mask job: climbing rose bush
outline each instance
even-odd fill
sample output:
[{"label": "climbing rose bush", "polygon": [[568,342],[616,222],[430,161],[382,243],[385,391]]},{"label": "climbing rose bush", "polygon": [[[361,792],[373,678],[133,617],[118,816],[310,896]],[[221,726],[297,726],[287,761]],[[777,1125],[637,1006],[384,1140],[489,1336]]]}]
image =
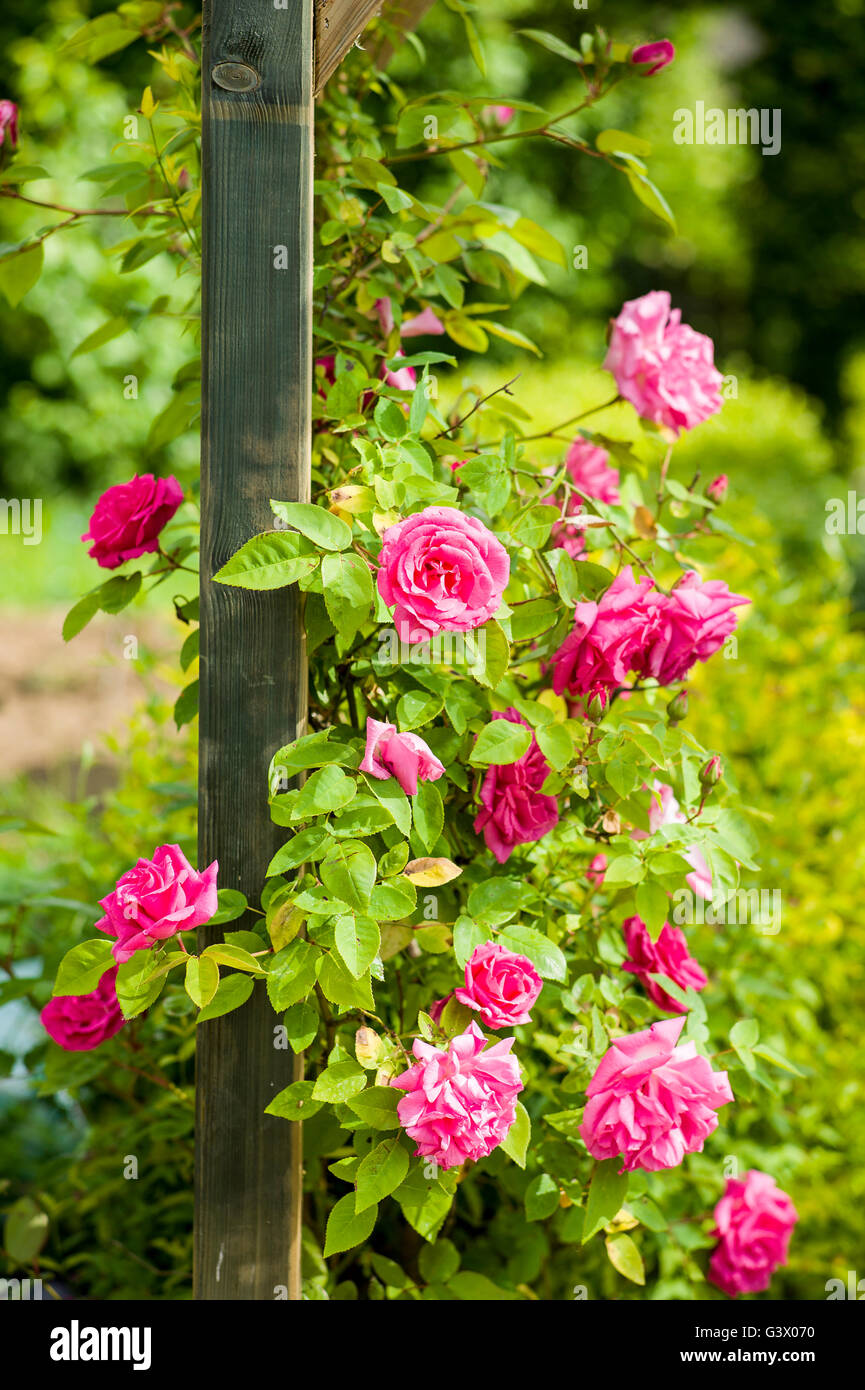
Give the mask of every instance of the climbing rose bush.
[{"label": "climbing rose bush", "polygon": [[[610,1297],[650,1280],[716,1297],[758,1287],[787,1255],[789,1200],[749,1181],[722,1197],[722,1159],[761,1123],[774,1068],[787,1066],[777,1038],[763,1047],[757,1019],[736,1019],[718,985],[718,942],[733,973],[742,941],[679,920],[674,907],[746,885],[759,862],[761,810],[741,805],[734,766],[689,729],[687,682],[701,663],[708,683],[750,610],[724,577],[733,542],[715,512],[738,483],[721,474],[704,490],[675,445],[685,431],[710,430],[724,398],[711,338],[685,323],[663,287],[625,303],[611,325],[605,395],[577,378],[566,418],[553,399],[537,421],[520,404],[518,374],[476,387],[470,354],[497,337],[523,349],[506,320],[530,257],[568,264],[549,231],[496,201],[496,167],[482,148],[537,117],[519,105],[440,92],[423,99],[452,118],[429,147],[419,105],[375,81],[374,120],[348,87],[327,88],[319,106],[310,499],[271,500],[274,521],[230,556],[213,582],[254,592],[297,585],[309,652],[308,720],[259,773],[275,829],[265,881],[249,895],[218,883],[216,863],[197,871],[176,843],[127,869],[93,912],[95,937],[70,946],[42,1021],[60,1049],[126,1046],[123,1019],[170,1029],[172,1052],[189,1057],[194,1033],[264,991],[272,1010],[274,1047],[285,1054],[285,1089],[260,1096],[262,1112],[304,1126],[305,1297],[463,1298],[462,1273],[505,1299],[571,1289],[585,1268]],[[195,565],[194,481],[142,475],[102,495],[83,538],[96,565],[118,572],[71,609],[63,636]],[[166,249],[186,275],[197,266],[195,169],[189,55],[162,57],[159,119],[174,118],[188,134],[179,173],[154,138],[146,199],[160,204]],[[675,55],[666,39],[628,47],[597,31],[583,41],[589,107],[622,81],[661,74]],[[171,594],[188,682],[174,706],[178,728],[195,718],[198,599]],[[444,155],[440,194],[400,188],[401,161]],[[599,139],[593,153],[632,185],[634,165]],[[196,400],[197,388],[183,376],[170,411]],[[197,950],[190,931],[204,924],[224,938]],[[688,1249],[669,1232],[688,1221]]]}]

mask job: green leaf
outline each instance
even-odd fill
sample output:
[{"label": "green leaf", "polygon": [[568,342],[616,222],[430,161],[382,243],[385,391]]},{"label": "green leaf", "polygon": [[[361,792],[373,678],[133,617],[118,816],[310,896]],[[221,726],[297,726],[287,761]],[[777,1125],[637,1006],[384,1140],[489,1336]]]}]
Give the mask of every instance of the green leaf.
[{"label": "green leaf", "polygon": [[322,861],[319,868],[321,881],[332,896],[364,913],[369,907],[376,874],[376,860],[368,846],[361,841],[349,840],[334,845]]},{"label": "green leaf", "polygon": [[201,957],[190,956],[186,966],[185,984],[186,992],[197,1006],[204,1007],[213,999],[219,984],[219,967],[212,957],[202,955]]},{"label": "green leaf", "polygon": [[670,900],[667,894],[659,884],[648,880],[640,883],[637,887],[635,896],[637,913],[644,923],[652,940],[657,940],[666,922],[670,906]]},{"label": "green leaf", "polygon": [[16,1265],[30,1266],[40,1252],[48,1236],[49,1217],[31,1198],[25,1196],[16,1201],[6,1214],[4,1230],[4,1247],[7,1254]]},{"label": "green leaf", "polygon": [[305,1002],[298,1002],[290,1007],[286,1013],[284,1023],[288,1040],[293,1052],[298,1055],[311,1045],[317,1035],[321,1020],[317,1007]]},{"label": "green leaf", "polygon": [[328,614],[337,632],[345,642],[350,642],[364,623],[371,615],[374,599],[373,582],[369,567],[362,557],[352,552],[326,555],[322,562],[322,579],[324,598]]},{"label": "green leaf", "polygon": [[85,995],[94,991],[103,975],[116,964],[112,951],[113,941],[107,937],[88,940],[79,944],[66,953],[60,964],[53,990],[53,996]]},{"label": "green leaf", "polygon": [[563,982],[567,976],[567,965],[564,955],[558,946],[539,930],[516,924],[504,927],[498,934],[497,940],[509,950],[527,957],[543,978]]},{"label": "green leaf", "polygon": [[507,637],[498,622],[492,619],[477,631],[474,640],[478,645],[480,660],[468,668],[477,683],[494,690],[503,678],[508,668],[510,657],[510,648]]},{"label": "green leaf", "polygon": [[30,249],[18,252],[0,261],[0,289],[11,306],[15,308],[37,282],[41,274],[44,258],[44,250],[42,242]]},{"label": "green leaf", "polygon": [[526,1214],[526,1219],[530,1222],[547,1219],[558,1209],[560,1196],[558,1184],[546,1173],[541,1173],[533,1179],[526,1190],[524,1201]]},{"label": "green leaf", "polygon": [[355,1208],[360,1213],[392,1193],[403,1181],[409,1169],[409,1156],[398,1135],[382,1141],[363,1159],[357,1170]]},{"label": "green leaf", "polygon": [[470,764],[474,766],[505,765],[515,763],[527,753],[532,741],[532,730],[524,725],[512,722],[507,719],[501,718],[493,720],[481,729],[469,758]]},{"label": "green leaf", "polygon": [[397,1112],[397,1107],[403,1093],[396,1088],[385,1086],[373,1086],[348,1099],[349,1108],[369,1127],[379,1130],[386,1130],[398,1128],[400,1124]]},{"label": "green leaf", "polygon": [[268,878],[296,868],[310,860],[315,860],[324,846],[331,843],[331,838],[326,830],[318,826],[313,826],[297,834],[277,851],[266,870]]},{"label": "green leaf", "polygon": [[563,724],[553,722],[537,729],[535,735],[539,748],[552,768],[558,771],[564,769],[574,756],[574,744],[572,735]]},{"label": "green leaf", "polygon": [[788,1059],[775,1049],[763,1043],[753,1046],[753,1053],[779,1067],[799,1077],[804,1077],[804,1073]]},{"label": "green leaf", "polygon": [[319,564],[319,557],[304,538],[295,533],[267,532],[254,537],[244,544],[213,577],[215,582],[253,590],[269,590],[286,586],[311,573]]},{"label": "green leaf", "polygon": [[[401,834],[406,836],[411,832],[412,814],[408,798],[395,777],[391,777],[386,780],[365,775],[364,780],[370,792],[389,813]],[[407,857],[399,867],[401,869],[407,861]],[[390,872],[399,872],[398,868]],[[379,869],[384,874],[385,870]]]},{"label": "green leaf", "polygon": [[254,989],[254,981],[244,974],[232,974],[220,979],[215,993],[208,1004],[201,1008],[196,1024],[225,1015],[244,1004]]},{"label": "green leaf", "polygon": [[440,712],[444,706],[444,697],[425,690],[408,691],[397,703],[396,716],[400,732],[409,732],[417,728],[430,723]]},{"label": "green leaf", "polygon": [[330,952],[324,956],[319,974],[319,985],[326,998],[342,1008],[359,1008],[371,1011],[374,1007],[369,971],[358,979],[353,978],[334,954]]},{"label": "green leaf", "polygon": [[429,781],[420,783],[412,804],[415,829],[418,837],[427,853],[431,853],[442,832],[444,821],[444,811],[441,795],[435,782]]},{"label": "green leaf", "polygon": [[150,1007],[158,997],[166,981],[165,975],[150,979],[153,970],[154,958],[151,950],[141,950],[136,952],[130,960],[120,965],[116,979],[117,998],[124,1016],[127,1020],[136,1017]]},{"label": "green leaf", "polygon": [[612,128],[600,132],[595,139],[596,148],[603,153],[615,154],[619,152],[639,156],[647,156],[651,154],[651,144],[647,141],[624,131]]},{"label": "green leaf", "polygon": [[297,938],[284,947],[273,956],[268,970],[267,993],[274,1011],[281,1012],[305,998],[314,987],[321,964],[324,958],[320,948],[303,938]]},{"label": "green leaf", "polygon": [[314,504],[295,502],[270,501],[271,509],[278,518],[304,535],[316,545],[328,551],[342,551],[350,545],[352,540],[352,528],[341,518]]},{"label": "green leaf", "polygon": [[600,1229],[612,1220],[622,1206],[627,1192],[628,1182],[628,1173],[619,1174],[620,1159],[617,1157],[595,1164],[589,1188],[582,1241],[583,1245]]},{"label": "green leaf", "polygon": [[375,885],[370,900],[369,911],[378,921],[397,921],[409,915],[415,908],[417,901],[417,893],[413,885],[403,877]]},{"label": "green leaf", "polygon": [[197,678],[188,685],[183,690],[175,703],[173,713],[175,724],[178,729],[190,722],[197,716],[199,705],[199,692],[200,684]]},{"label": "green leaf", "polygon": [[380,930],[377,922],[366,916],[345,915],[336,919],[334,934],[335,947],[352,975],[357,979],[368,970],[378,953],[380,945]]},{"label": "green leaf", "polygon": [[90,352],[128,331],[131,325],[129,319],[121,316],[110,319],[88,335],[74,350],[70,357],[74,358]]},{"label": "green leaf", "polygon": [[374,1229],[377,1213],[377,1207],[373,1206],[358,1214],[355,1210],[355,1195],[352,1191],[343,1197],[333,1206],[327,1221],[324,1254],[325,1258],[340,1253],[366,1241]]},{"label": "green leaf", "polygon": [[583,64],[583,54],[549,32],[531,28],[517,30],[518,33],[530,39],[554,54],[563,58],[572,63]]},{"label": "green leaf", "polygon": [[319,1111],[324,1101],[312,1099],[314,1084],[312,1080],[301,1080],[290,1085],[280,1092],[266,1108],[264,1113],[296,1121],[308,1119]]},{"label": "green leaf", "polygon": [[364,1090],[366,1085],[366,1075],[362,1067],[351,1058],[345,1061],[333,1063],[320,1073],[314,1084],[312,1095],[317,1100],[335,1103],[344,1103]]},{"label": "green leaf", "polygon": [[623,1277],[641,1286],[645,1284],[645,1271],[643,1261],[638,1248],[630,1236],[625,1233],[620,1232],[606,1236],[606,1248],[609,1259],[613,1266]]},{"label": "green leaf", "polygon": [[669,225],[674,233],[677,229],[675,219],[669,205],[660,190],[644,175],[629,165],[625,171],[632,190],[640,201],[659,218]]},{"label": "green leaf", "polygon": [[424,1246],[420,1251],[418,1257],[418,1265],[422,1278],[428,1283],[446,1283],[458,1270],[460,1263],[459,1252],[449,1239],[443,1238],[433,1244]]},{"label": "green leaf", "polygon": [[531,1122],[528,1113],[520,1102],[516,1102],[516,1117],[500,1147],[521,1168],[525,1168],[526,1157],[531,1135]]},{"label": "green leaf", "polygon": [[347,806],[354,798],[357,792],[357,782],[344,772],[342,768],[335,765],[329,765],[319,769],[310,776],[298,795],[293,812],[293,820],[303,820],[310,817],[340,810]]},{"label": "green leaf", "polygon": [[460,1301],[489,1301],[520,1300],[520,1295],[514,1291],[501,1288],[486,1276],[474,1271],[462,1270],[449,1279],[448,1288]]},{"label": "green leaf", "polygon": [[202,956],[213,960],[218,964],[242,971],[260,975],[265,973],[260,961],[247,950],[241,946],[229,943],[216,943],[204,949]]},{"label": "green leaf", "polygon": [[217,898],[218,904],[217,911],[209,921],[210,926],[226,923],[241,917],[248,907],[247,899],[241,891],[234,889],[222,888],[218,890]]},{"label": "green leaf", "polygon": [[462,916],[456,922],[453,933],[453,949],[458,966],[462,970],[476,947],[492,938],[492,933],[488,926],[473,921],[470,917]]}]

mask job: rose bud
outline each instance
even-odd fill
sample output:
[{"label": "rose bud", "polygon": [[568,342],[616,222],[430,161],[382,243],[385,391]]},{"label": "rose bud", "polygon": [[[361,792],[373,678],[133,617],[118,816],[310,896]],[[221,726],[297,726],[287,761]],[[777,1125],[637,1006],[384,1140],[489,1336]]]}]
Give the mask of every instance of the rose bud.
[{"label": "rose bud", "polygon": [[601,722],[606,712],[608,701],[606,691],[602,689],[597,689],[588,701],[586,705],[586,716],[589,722],[596,724]]},{"label": "rose bud", "polygon": [[651,76],[673,62],[675,55],[675,47],[669,40],[660,40],[640,45],[634,48],[631,54],[630,63],[646,67],[640,75]]},{"label": "rose bud", "polygon": [[669,722],[674,725],[677,724],[686,718],[688,711],[688,693],[685,689],[681,690],[671,699],[666,708]]},{"label": "rose bud", "polygon": [[0,168],[4,168],[10,162],[18,144],[18,106],[9,99],[1,99],[0,104]]},{"label": "rose bud", "polygon": [[724,771],[722,761],[719,755],[713,755],[701,769],[699,773],[699,780],[702,786],[706,788],[710,788],[714,786],[722,780]]},{"label": "rose bud", "polygon": [[726,474],[721,474],[712,481],[706,489],[706,496],[715,503],[719,505],[723,502],[727,494],[728,488],[728,479]]}]

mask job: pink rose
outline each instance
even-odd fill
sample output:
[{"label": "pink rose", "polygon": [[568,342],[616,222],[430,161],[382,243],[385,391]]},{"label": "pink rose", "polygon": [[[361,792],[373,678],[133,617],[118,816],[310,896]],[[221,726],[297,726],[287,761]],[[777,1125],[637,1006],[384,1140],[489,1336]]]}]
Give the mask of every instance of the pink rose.
[{"label": "pink rose", "polygon": [[368,718],[366,748],[364,758],[360,765],[361,770],[379,779],[395,776],[404,792],[411,796],[416,795],[419,781],[434,781],[441,777],[445,767],[421,738],[412,733],[398,733],[395,725]]},{"label": "pink rose", "polygon": [[431,1159],[445,1169],[485,1157],[505,1139],[516,1116],[516,1098],[523,1088],[518,1063],[510,1054],[514,1039],[509,1038],[488,1046],[481,1030],[473,1021],[465,1032],[451,1039],[445,1052],[416,1038],[412,1048],[418,1063],[391,1080],[390,1084],[407,1092],[397,1106],[400,1123],[417,1143],[416,1156]]},{"label": "pink rose", "polygon": [[596,499],[607,504],[616,505],[620,503],[619,485],[619,472],[608,464],[609,455],[606,450],[593,444],[582,436],[578,436],[571,445],[566,458],[566,467],[576,489],[582,496]]},{"label": "pink rose", "polygon": [[697,1052],[694,1042],[676,1045],[686,1019],[676,1018],[654,1024],[650,1028],[615,1040],[601,1061],[586,1091],[588,1099],[580,1132],[590,1154],[599,1161],[622,1156],[621,1172],[638,1170],[653,1171],[677,1166],[686,1154],[701,1151],[706,1139],[718,1125],[717,1108],[734,1100],[726,1072],[714,1072],[708,1060]]},{"label": "pink rose", "polygon": [[716,1228],[712,1233],[720,1239],[710,1261],[708,1279],[732,1298],[740,1293],[756,1293],[767,1289],[775,1269],[786,1263],[792,1230],[798,1219],[798,1214],[789,1196],[777,1187],[773,1177],[756,1170],[750,1170],[743,1179],[728,1178],[723,1196],[714,1210]]},{"label": "pink rose", "polygon": [[721,647],[738,624],[734,608],[751,603],[748,599],[731,592],[722,580],[702,581],[695,571],[688,571],[676,584],[669,594],[652,594],[650,602],[654,617],[648,641],[636,668],[641,676],[652,676],[663,686],[683,679],[697,660],[706,661]]},{"label": "pink rose", "polygon": [[426,306],[420,313],[403,321],[400,331],[400,335],[403,339],[412,337],[428,335],[441,335],[445,333],[445,327],[430,306]]},{"label": "pink rose", "polygon": [[[13,150],[18,146],[18,106],[9,99],[1,99],[0,104],[0,147],[7,143],[7,148]],[[8,143],[6,139],[8,131]]]},{"label": "pink rose", "polygon": [[607,866],[607,857],[603,853],[599,853],[593,858],[586,871],[586,876],[598,889],[602,886]]},{"label": "pink rose", "polygon": [[650,977],[653,973],[661,973],[684,990],[690,987],[702,992],[708,982],[707,976],[694,958],[689,955],[685,934],[678,928],[665,924],[657,940],[653,942],[643,921],[639,916],[633,916],[623,921],[623,931],[629,959],[622,966],[625,971],[637,975],[650,997],[663,1010],[673,1013],[687,1013],[689,1007],[678,1002]]},{"label": "pink rose", "polygon": [[439,1023],[445,1007],[452,997],[452,995],[448,995],[433,1002],[433,1003],[427,1011],[429,1017],[435,1024]]},{"label": "pink rose", "polygon": [[[528,751],[516,763],[490,766],[485,776],[480,793],[481,808],[474,822],[474,832],[484,834],[485,843],[500,863],[504,863],[517,845],[536,842],[556,826],[559,819],[558,803],[554,796],[543,794],[540,790],[551,770],[533,735]],[[492,719],[502,718],[529,726],[511,706],[506,712],[493,712]]]},{"label": "pink rose", "polygon": [[465,987],[455,989],[455,996],[460,1002],[479,1013],[482,1022],[491,1029],[520,1025],[530,1022],[530,1011],[543,987],[542,979],[526,957],[512,952],[496,942],[483,942],[475,948],[465,967]]},{"label": "pink rose", "polygon": [[671,310],[670,294],[665,291],[652,291],[637,299],[626,302],[614,324],[604,367],[615,376],[619,394],[630,402],[642,418],[663,426],[677,435],[684,429],[690,429],[719,411],[722,403],[719,391],[723,378],[714,365],[712,339],[681,323],[680,310]]},{"label": "pink rose", "polygon": [[[681,810],[671,786],[655,780],[652,785],[648,814],[649,818],[650,834],[654,834],[662,825],[687,823],[687,817]],[[699,846],[690,846],[682,849],[682,856],[692,866],[693,872],[686,876],[686,881],[695,895],[705,900],[710,900],[712,896],[712,876],[706,860]],[[646,832],[634,828],[630,836],[636,840],[648,838]]]},{"label": "pink rose", "polygon": [[716,505],[720,505],[726,497],[728,490],[729,482],[726,474],[720,474],[706,487],[706,494]]},{"label": "pink rose", "polygon": [[675,53],[674,45],[668,40],[659,40],[636,46],[631,54],[631,63],[639,65],[652,64],[647,70],[639,75],[646,76],[651,76],[674,61]]},{"label": "pink rose", "polygon": [[432,506],[403,520],[384,531],[377,582],[382,599],[395,609],[394,620],[400,640],[411,642],[424,641],[442,631],[470,631],[483,625],[498,609],[509,577],[510,563],[506,549],[480,521],[451,507]]},{"label": "pink rose", "polygon": [[217,911],[217,861],[201,873],[195,872],[178,845],[165,845],[156,849],[152,861],[142,858],[119,879],[114,890],[99,902],[107,914],[96,925],[99,930],[117,938],[113,953],[119,964],[129,960],[136,950],[148,948],[181,932],[196,928],[210,919]]},{"label": "pink rose", "polygon": [[581,602],[576,605],[572,631],[554,655],[554,691],[561,695],[566,689],[575,695],[585,695],[599,687],[611,689],[623,682],[646,643],[653,613],[647,601],[653,582],[647,575],[635,580],[630,566],[625,566],[598,602]]},{"label": "pink rose", "polygon": [[506,105],[488,105],[483,108],[481,112],[482,116],[494,122],[502,127],[506,126],[513,118],[514,114],[514,108]]},{"label": "pink rose", "polygon": [[96,988],[88,994],[72,996],[54,996],[40,1013],[42,1024],[55,1042],[68,1051],[92,1050],[114,1036],[126,1023],[117,999],[116,990],[117,966],[103,974]]},{"label": "pink rose", "polygon": [[89,553],[101,567],[115,568],[126,561],[158,550],[158,535],[174,515],[183,500],[183,491],[176,478],[157,479],[151,474],[135,475],[128,483],[112,486],[104,492],[97,503],[90,520],[89,529],[80,539],[94,541]]}]

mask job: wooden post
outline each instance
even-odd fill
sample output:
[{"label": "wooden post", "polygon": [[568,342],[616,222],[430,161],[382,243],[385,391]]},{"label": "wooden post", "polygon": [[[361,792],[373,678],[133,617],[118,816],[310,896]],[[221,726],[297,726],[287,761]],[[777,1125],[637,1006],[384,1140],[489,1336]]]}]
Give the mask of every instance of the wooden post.
[{"label": "wooden post", "polygon": [[[285,836],[269,822],[266,776],[271,753],[304,731],[307,679],[302,621],[296,588],[260,594],[210,583],[212,574],[252,535],[274,526],[268,499],[309,500],[311,341],[313,0],[205,0],[203,63],[203,363],[199,865],[219,860],[219,886],[243,890],[256,906],[269,860]],[[301,1158],[299,1126],[262,1113],[272,1097],[298,1075],[292,1053],[273,1046],[276,1018],[260,985],[246,1006],[199,1028],[197,1057],[196,1186],[194,1288],[198,1299],[299,1299]],[[199,949],[222,937],[223,927],[199,931]]]}]

